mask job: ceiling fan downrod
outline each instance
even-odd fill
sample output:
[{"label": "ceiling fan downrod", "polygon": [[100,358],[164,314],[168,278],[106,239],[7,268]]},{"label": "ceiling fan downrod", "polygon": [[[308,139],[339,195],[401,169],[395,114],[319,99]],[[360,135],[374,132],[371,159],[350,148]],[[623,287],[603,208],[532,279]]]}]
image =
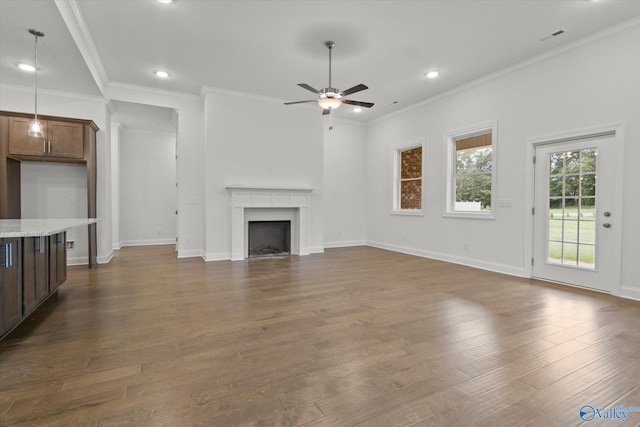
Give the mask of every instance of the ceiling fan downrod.
[{"label": "ceiling fan downrod", "polygon": [[335,45],[335,42],[331,41],[326,41],[325,44],[326,46],[329,50],[329,88],[332,88],[331,72],[332,68],[332,50]]}]

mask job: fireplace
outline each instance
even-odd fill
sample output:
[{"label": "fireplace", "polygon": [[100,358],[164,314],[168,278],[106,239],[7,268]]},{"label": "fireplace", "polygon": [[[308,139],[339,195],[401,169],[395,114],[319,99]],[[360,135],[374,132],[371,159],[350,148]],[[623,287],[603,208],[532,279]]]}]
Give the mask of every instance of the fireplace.
[{"label": "fireplace", "polygon": [[310,199],[311,189],[295,188],[273,188],[238,186],[226,186],[230,194],[231,220],[231,259],[235,261],[249,258],[249,223],[256,222],[289,222],[289,255],[309,255],[308,239],[309,233]]},{"label": "fireplace", "polygon": [[291,221],[248,221],[248,258],[289,255],[291,248]]}]

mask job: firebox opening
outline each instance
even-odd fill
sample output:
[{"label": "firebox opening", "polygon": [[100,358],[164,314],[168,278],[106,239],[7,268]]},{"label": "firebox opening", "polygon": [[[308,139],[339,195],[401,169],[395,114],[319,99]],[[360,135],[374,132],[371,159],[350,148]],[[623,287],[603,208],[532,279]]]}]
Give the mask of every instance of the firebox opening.
[{"label": "firebox opening", "polygon": [[291,226],[291,221],[249,221],[248,226],[248,243],[249,249],[248,254],[249,258],[256,257],[262,257],[288,255],[290,254]]}]

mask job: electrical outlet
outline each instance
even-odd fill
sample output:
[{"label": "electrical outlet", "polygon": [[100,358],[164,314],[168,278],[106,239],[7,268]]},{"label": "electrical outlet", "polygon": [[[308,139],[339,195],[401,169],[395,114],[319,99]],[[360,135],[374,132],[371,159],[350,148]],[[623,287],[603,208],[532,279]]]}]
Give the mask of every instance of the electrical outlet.
[{"label": "electrical outlet", "polygon": [[70,197],[69,200],[69,205],[71,205],[75,206],[76,204],[76,198],[74,197]]},{"label": "electrical outlet", "polygon": [[156,230],[156,234],[161,235],[162,233],[162,228],[157,228]]},{"label": "electrical outlet", "polygon": [[71,240],[67,240],[66,243],[66,249],[69,250],[74,250],[75,248],[75,241]]}]

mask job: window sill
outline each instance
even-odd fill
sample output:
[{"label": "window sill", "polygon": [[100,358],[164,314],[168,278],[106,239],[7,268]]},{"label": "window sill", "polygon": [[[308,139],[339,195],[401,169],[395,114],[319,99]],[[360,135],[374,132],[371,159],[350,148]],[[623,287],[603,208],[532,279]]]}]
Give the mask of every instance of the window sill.
[{"label": "window sill", "polygon": [[424,216],[423,210],[419,210],[415,209],[417,210],[393,210],[390,215],[407,216]]},{"label": "window sill", "polygon": [[495,214],[493,211],[490,213],[485,213],[463,212],[447,212],[443,213],[443,217],[456,218],[476,219],[487,220],[495,220]]}]

